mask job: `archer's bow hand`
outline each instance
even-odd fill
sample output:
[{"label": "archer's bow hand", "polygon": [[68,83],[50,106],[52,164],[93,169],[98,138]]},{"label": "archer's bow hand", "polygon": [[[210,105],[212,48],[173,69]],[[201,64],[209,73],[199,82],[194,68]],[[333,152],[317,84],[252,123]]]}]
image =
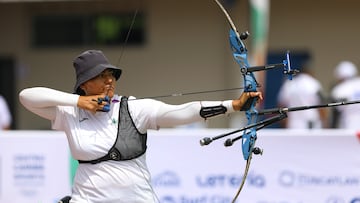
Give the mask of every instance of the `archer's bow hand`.
[{"label": "archer's bow hand", "polygon": [[262,100],[263,100],[263,97],[261,92],[243,92],[239,98],[235,100],[234,99],[232,103],[234,110],[238,111],[243,110],[247,110],[245,109],[244,108],[245,103],[246,104],[248,100],[251,100],[257,98],[257,101]]}]

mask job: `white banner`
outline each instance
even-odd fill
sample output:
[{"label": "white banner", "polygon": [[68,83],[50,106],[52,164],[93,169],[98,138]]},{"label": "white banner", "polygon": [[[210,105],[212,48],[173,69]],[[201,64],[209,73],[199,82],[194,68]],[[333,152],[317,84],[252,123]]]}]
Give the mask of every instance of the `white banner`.
[{"label": "white banner", "polygon": [[[360,142],[354,131],[333,130],[305,131],[283,130],[261,130],[258,134],[258,139],[256,145],[264,150],[263,156],[254,156],[245,185],[241,192],[237,202],[254,203],[360,203]],[[212,137],[230,131],[225,129],[168,129],[170,130],[150,131],[148,135],[148,150],[147,155],[148,165],[151,172],[154,189],[161,203],[229,203],[237,192],[244,170],[245,162],[242,156],[241,141],[236,142],[232,147],[223,147],[224,139],[213,141],[209,146],[200,146],[199,141],[205,137]],[[0,203],[54,203],[62,197],[70,194],[70,164],[68,147],[65,135],[61,132],[49,131],[10,131],[0,134]]]},{"label": "white banner", "polygon": [[[258,134],[257,146],[261,147],[264,151],[262,156],[254,156],[250,168],[249,174],[237,202],[252,203],[360,203],[360,143],[353,131],[295,131],[273,130],[260,130]],[[159,130],[156,137],[149,137],[148,163],[153,176],[153,184],[159,199],[163,203],[229,203],[237,192],[244,171],[245,161],[243,160],[240,141],[229,147],[223,147],[224,139],[215,141],[209,145],[201,147],[198,141],[204,137],[210,137],[219,135],[229,130],[218,130],[164,131]]]},{"label": "white banner", "polygon": [[54,203],[64,196],[70,194],[70,158],[70,154],[65,136],[62,132],[48,131],[0,131],[0,203]]}]

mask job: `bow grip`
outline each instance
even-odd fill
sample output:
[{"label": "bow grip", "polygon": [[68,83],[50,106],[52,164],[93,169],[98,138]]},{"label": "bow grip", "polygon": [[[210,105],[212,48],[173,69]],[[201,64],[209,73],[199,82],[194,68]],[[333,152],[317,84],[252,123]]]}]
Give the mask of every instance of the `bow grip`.
[{"label": "bow grip", "polygon": [[258,97],[252,97],[248,99],[245,103],[240,110],[241,111],[245,111],[249,110],[252,106],[254,104],[255,104]]}]

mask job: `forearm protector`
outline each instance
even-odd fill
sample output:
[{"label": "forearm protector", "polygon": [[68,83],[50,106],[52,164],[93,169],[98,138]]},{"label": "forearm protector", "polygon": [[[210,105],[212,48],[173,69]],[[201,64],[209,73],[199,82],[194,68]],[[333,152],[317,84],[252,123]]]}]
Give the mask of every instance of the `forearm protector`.
[{"label": "forearm protector", "polygon": [[227,108],[226,107],[222,105],[219,105],[217,106],[201,107],[200,114],[201,117],[207,119],[207,118],[216,116],[221,114],[225,114],[227,112]]}]

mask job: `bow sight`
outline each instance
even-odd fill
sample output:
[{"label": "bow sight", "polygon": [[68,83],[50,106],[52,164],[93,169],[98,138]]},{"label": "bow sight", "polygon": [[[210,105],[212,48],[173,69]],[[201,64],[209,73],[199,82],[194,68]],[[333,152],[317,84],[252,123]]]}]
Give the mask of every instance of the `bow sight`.
[{"label": "bow sight", "polygon": [[290,53],[288,50],[285,56],[286,57],[283,61],[283,63],[273,64],[261,66],[255,66],[244,68],[245,67],[240,68],[241,73],[244,74],[251,72],[264,71],[277,68],[283,68],[283,73],[287,75],[289,80],[292,80],[293,76],[294,76],[300,71],[296,69],[291,69],[290,60]]}]

